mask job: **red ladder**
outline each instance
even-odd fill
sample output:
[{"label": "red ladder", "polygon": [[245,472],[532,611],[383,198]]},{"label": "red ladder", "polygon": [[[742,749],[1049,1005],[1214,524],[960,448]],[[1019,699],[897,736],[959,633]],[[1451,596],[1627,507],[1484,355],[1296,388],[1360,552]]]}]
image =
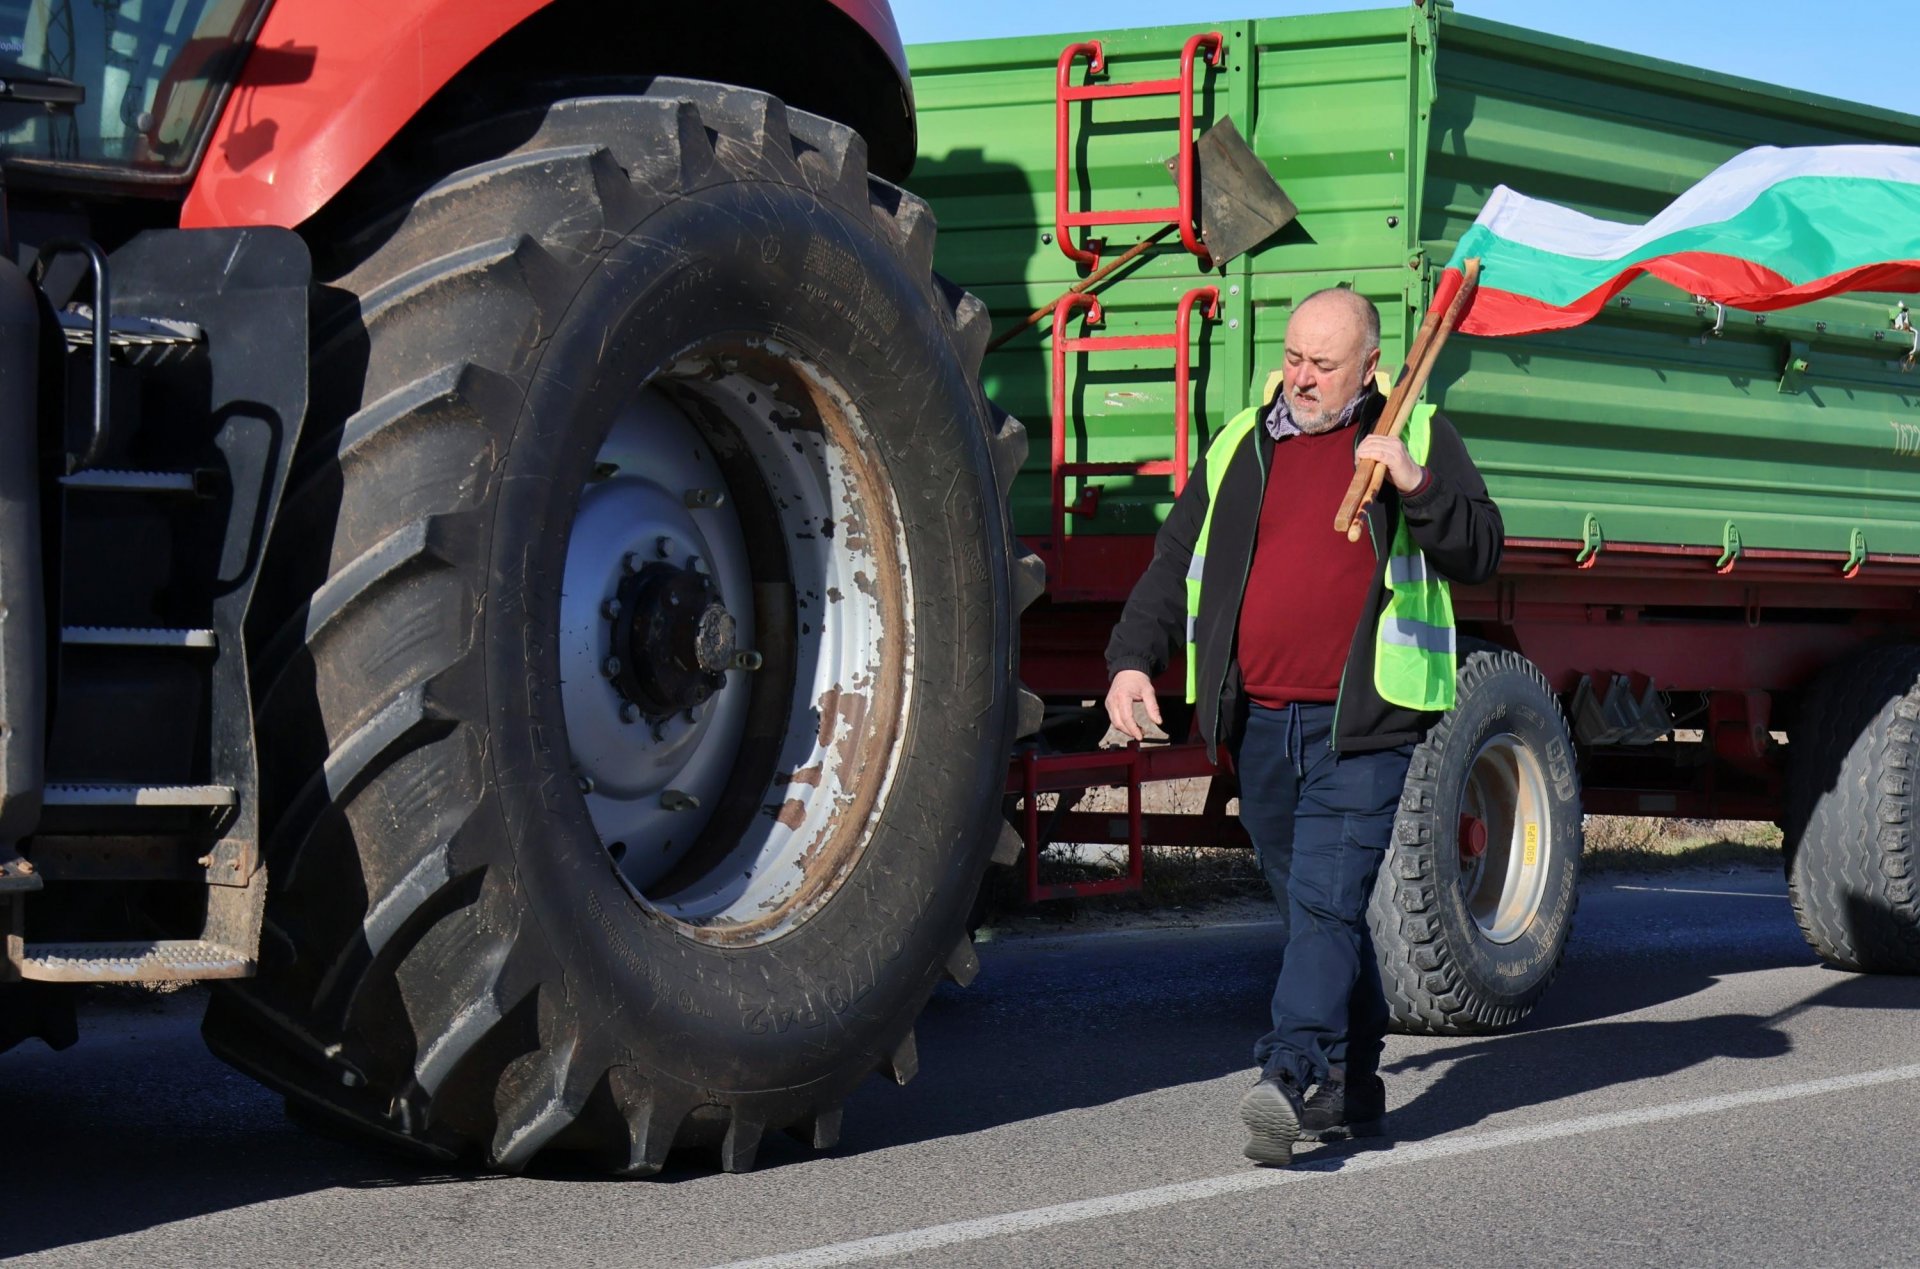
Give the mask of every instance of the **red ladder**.
[{"label": "red ladder", "polygon": [[[1202,49],[1210,50],[1209,64],[1218,67],[1224,58],[1224,41],[1219,31],[1192,35],[1184,44],[1179,78],[1104,85],[1071,83],[1074,64],[1082,56],[1089,58],[1088,77],[1105,72],[1104,48],[1098,39],[1071,44],[1062,51],[1057,66],[1056,95],[1056,241],[1063,253],[1080,265],[1096,268],[1105,240],[1090,237],[1085,247],[1075,246],[1073,230],[1122,224],[1176,224],[1185,248],[1197,258],[1202,269],[1212,268],[1211,257],[1197,234],[1194,141],[1194,70]],[[1069,188],[1071,174],[1069,105],[1074,102],[1174,94],[1178,98],[1180,119],[1176,166],[1177,206],[1127,210],[1070,210]]]},{"label": "red ladder", "polygon": [[[1220,300],[1219,288],[1210,285],[1191,289],[1179,300],[1173,334],[1069,337],[1066,333],[1074,310],[1086,307],[1088,325],[1099,325],[1104,318],[1100,300],[1084,292],[1063,294],[1054,306],[1052,333],[1052,429],[1050,463],[1052,502],[1052,527],[1056,560],[1065,563],[1067,514],[1092,515],[1097,508],[1100,485],[1088,486],[1070,508],[1066,500],[1066,481],[1071,476],[1102,475],[1171,476],[1176,497],[1183,489],[1190,470],[1190,327],[1193,308],[1204,299],[1207,303],[1204,319],[1217,320]],[[1067,462],[1067,357],[1074,352],[1113,352],[1146,350],[1171,351],[1174,355],[1175,384],[1173,458],[1140,462]]]}]

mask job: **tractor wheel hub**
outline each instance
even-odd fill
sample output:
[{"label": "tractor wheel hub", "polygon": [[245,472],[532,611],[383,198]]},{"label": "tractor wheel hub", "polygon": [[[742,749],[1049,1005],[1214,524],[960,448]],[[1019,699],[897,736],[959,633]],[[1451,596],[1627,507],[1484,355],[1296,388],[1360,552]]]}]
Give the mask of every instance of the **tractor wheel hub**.
[{"label": "tractor wheel hub", "polygon": [[696,709],[725,686],[724,672],[733,665],[737,652],[737,622],[717,596],[711,576],[695,567],[680,567],[670,563],[649,563],[621,581],[611,647],[622,650],[610,672],[616,689],[651,721],[661,721],[683,711]]}]

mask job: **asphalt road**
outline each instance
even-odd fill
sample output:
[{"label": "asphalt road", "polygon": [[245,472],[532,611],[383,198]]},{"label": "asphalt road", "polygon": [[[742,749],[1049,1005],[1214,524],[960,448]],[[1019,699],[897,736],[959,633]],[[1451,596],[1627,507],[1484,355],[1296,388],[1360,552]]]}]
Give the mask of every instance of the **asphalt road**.
[{"label": "asphalt road", "polygon": [[973,989],[940,991],[920,1028],[921,1076],[905,1091],[873,1081],[849,1105],[844,1144],[829,1157],[771,1141],[747,1177],[680,1171],[651,1182],[448,1174],[303,1133],[285,1121],[277,1099],[204,1053],[190,995],[95,1012],[78,1047],[56,1055],[33,1042],[0,1058],[0,1254],[23,1266],[713,1265],[766,1256],[775,1264],[934,1264],[1887,1265],[1920,1263],[1911,1177],[1920,1154],[1920,979],[1852,977],[1818,967],[1798,935],[1775,875],[1747,873],[1588,882],[1567,967],[1524,1030],[1488,1039],[1389,1041],[1391,1138],[1375,1147],[1304,1150],[1290,1172],[1248,1165],[1234,1106],[1246,1083],[1278,952],[1264,924],[1016,939],[986,945]]}]

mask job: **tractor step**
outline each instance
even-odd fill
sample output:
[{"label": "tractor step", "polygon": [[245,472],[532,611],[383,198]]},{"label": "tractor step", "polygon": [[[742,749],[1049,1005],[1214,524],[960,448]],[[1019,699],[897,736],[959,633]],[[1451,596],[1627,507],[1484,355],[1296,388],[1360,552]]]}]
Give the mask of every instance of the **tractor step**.
[{"label": "tractor step", "polygon": [[96,807],[231,807],[236,801],[236,791],[232,786],[224,785],[55,784],[45,787],[43,806]]},{"label": "tractor step", "polygon": [[17,944],[20,953],[8,956],[10,966],[23,979],[46,982],[94,983],[246,978],[254,972],[254,961],[232,948],[199,938],[102,942],[54,942]]},{"label": "tractor step", "polygon": [[[108,335],[109,348],[122,360],[138,364],[152,364],[205,348],[205,331],[193,322],[115,314],[110,320]],[[77,305],[58,314],[66,345],[71,349],[90,349],[95,343],[94,314],[87,305]]]},{"label": "tractor step", "polygon": [[93,646],[212,649],[218,646],[217,632],[211,629],[181,629],[89,626],[63,627],[61,638],[63,644],[69,646],[84,645]]},{"label": "tractor step", "polygon": [[188,498],[210,496],[212,491],[210,480],[213,473],[97,469],[86,469],[63,476],[59,479],[63,488],[71,491],[142,494]]}]

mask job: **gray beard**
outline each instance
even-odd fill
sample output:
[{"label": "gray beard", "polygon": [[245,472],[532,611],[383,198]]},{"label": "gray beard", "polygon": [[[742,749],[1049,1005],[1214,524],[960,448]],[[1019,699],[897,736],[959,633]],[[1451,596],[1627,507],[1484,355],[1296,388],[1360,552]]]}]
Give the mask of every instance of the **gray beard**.
[{"label": "gray beard", "polygon": [[1329,408],[1324,401],[1318,403],[1320,407],[1316,418],[1309,419],[1303,416],[1290,400],[1289,404],[1291,417],[1295,427],[1302,433],[1308,435],[1317,435],[1336,429],[1344,420],[1348,411],[1343,408]]},{"label": "gray beard", "polygon": [[1353,399],[1340,409],[1329,413],[1310,428],[1302,426],[1292,413],[1292,402],[1283,392],[1266,418],[1266,429],[1277,442],[1290,435],[1317,434],[1338,429],[1351,419],[1367,396],[1369,389],[1364,385]]},{"label": "gray beard", "polygon": [[1316,420],[1303,419],[1297,412],[1292,416],[1295,424],[1304,435],[1317,435],[1336,429],[1342,421],[1345,411],[1326,411]]}]

